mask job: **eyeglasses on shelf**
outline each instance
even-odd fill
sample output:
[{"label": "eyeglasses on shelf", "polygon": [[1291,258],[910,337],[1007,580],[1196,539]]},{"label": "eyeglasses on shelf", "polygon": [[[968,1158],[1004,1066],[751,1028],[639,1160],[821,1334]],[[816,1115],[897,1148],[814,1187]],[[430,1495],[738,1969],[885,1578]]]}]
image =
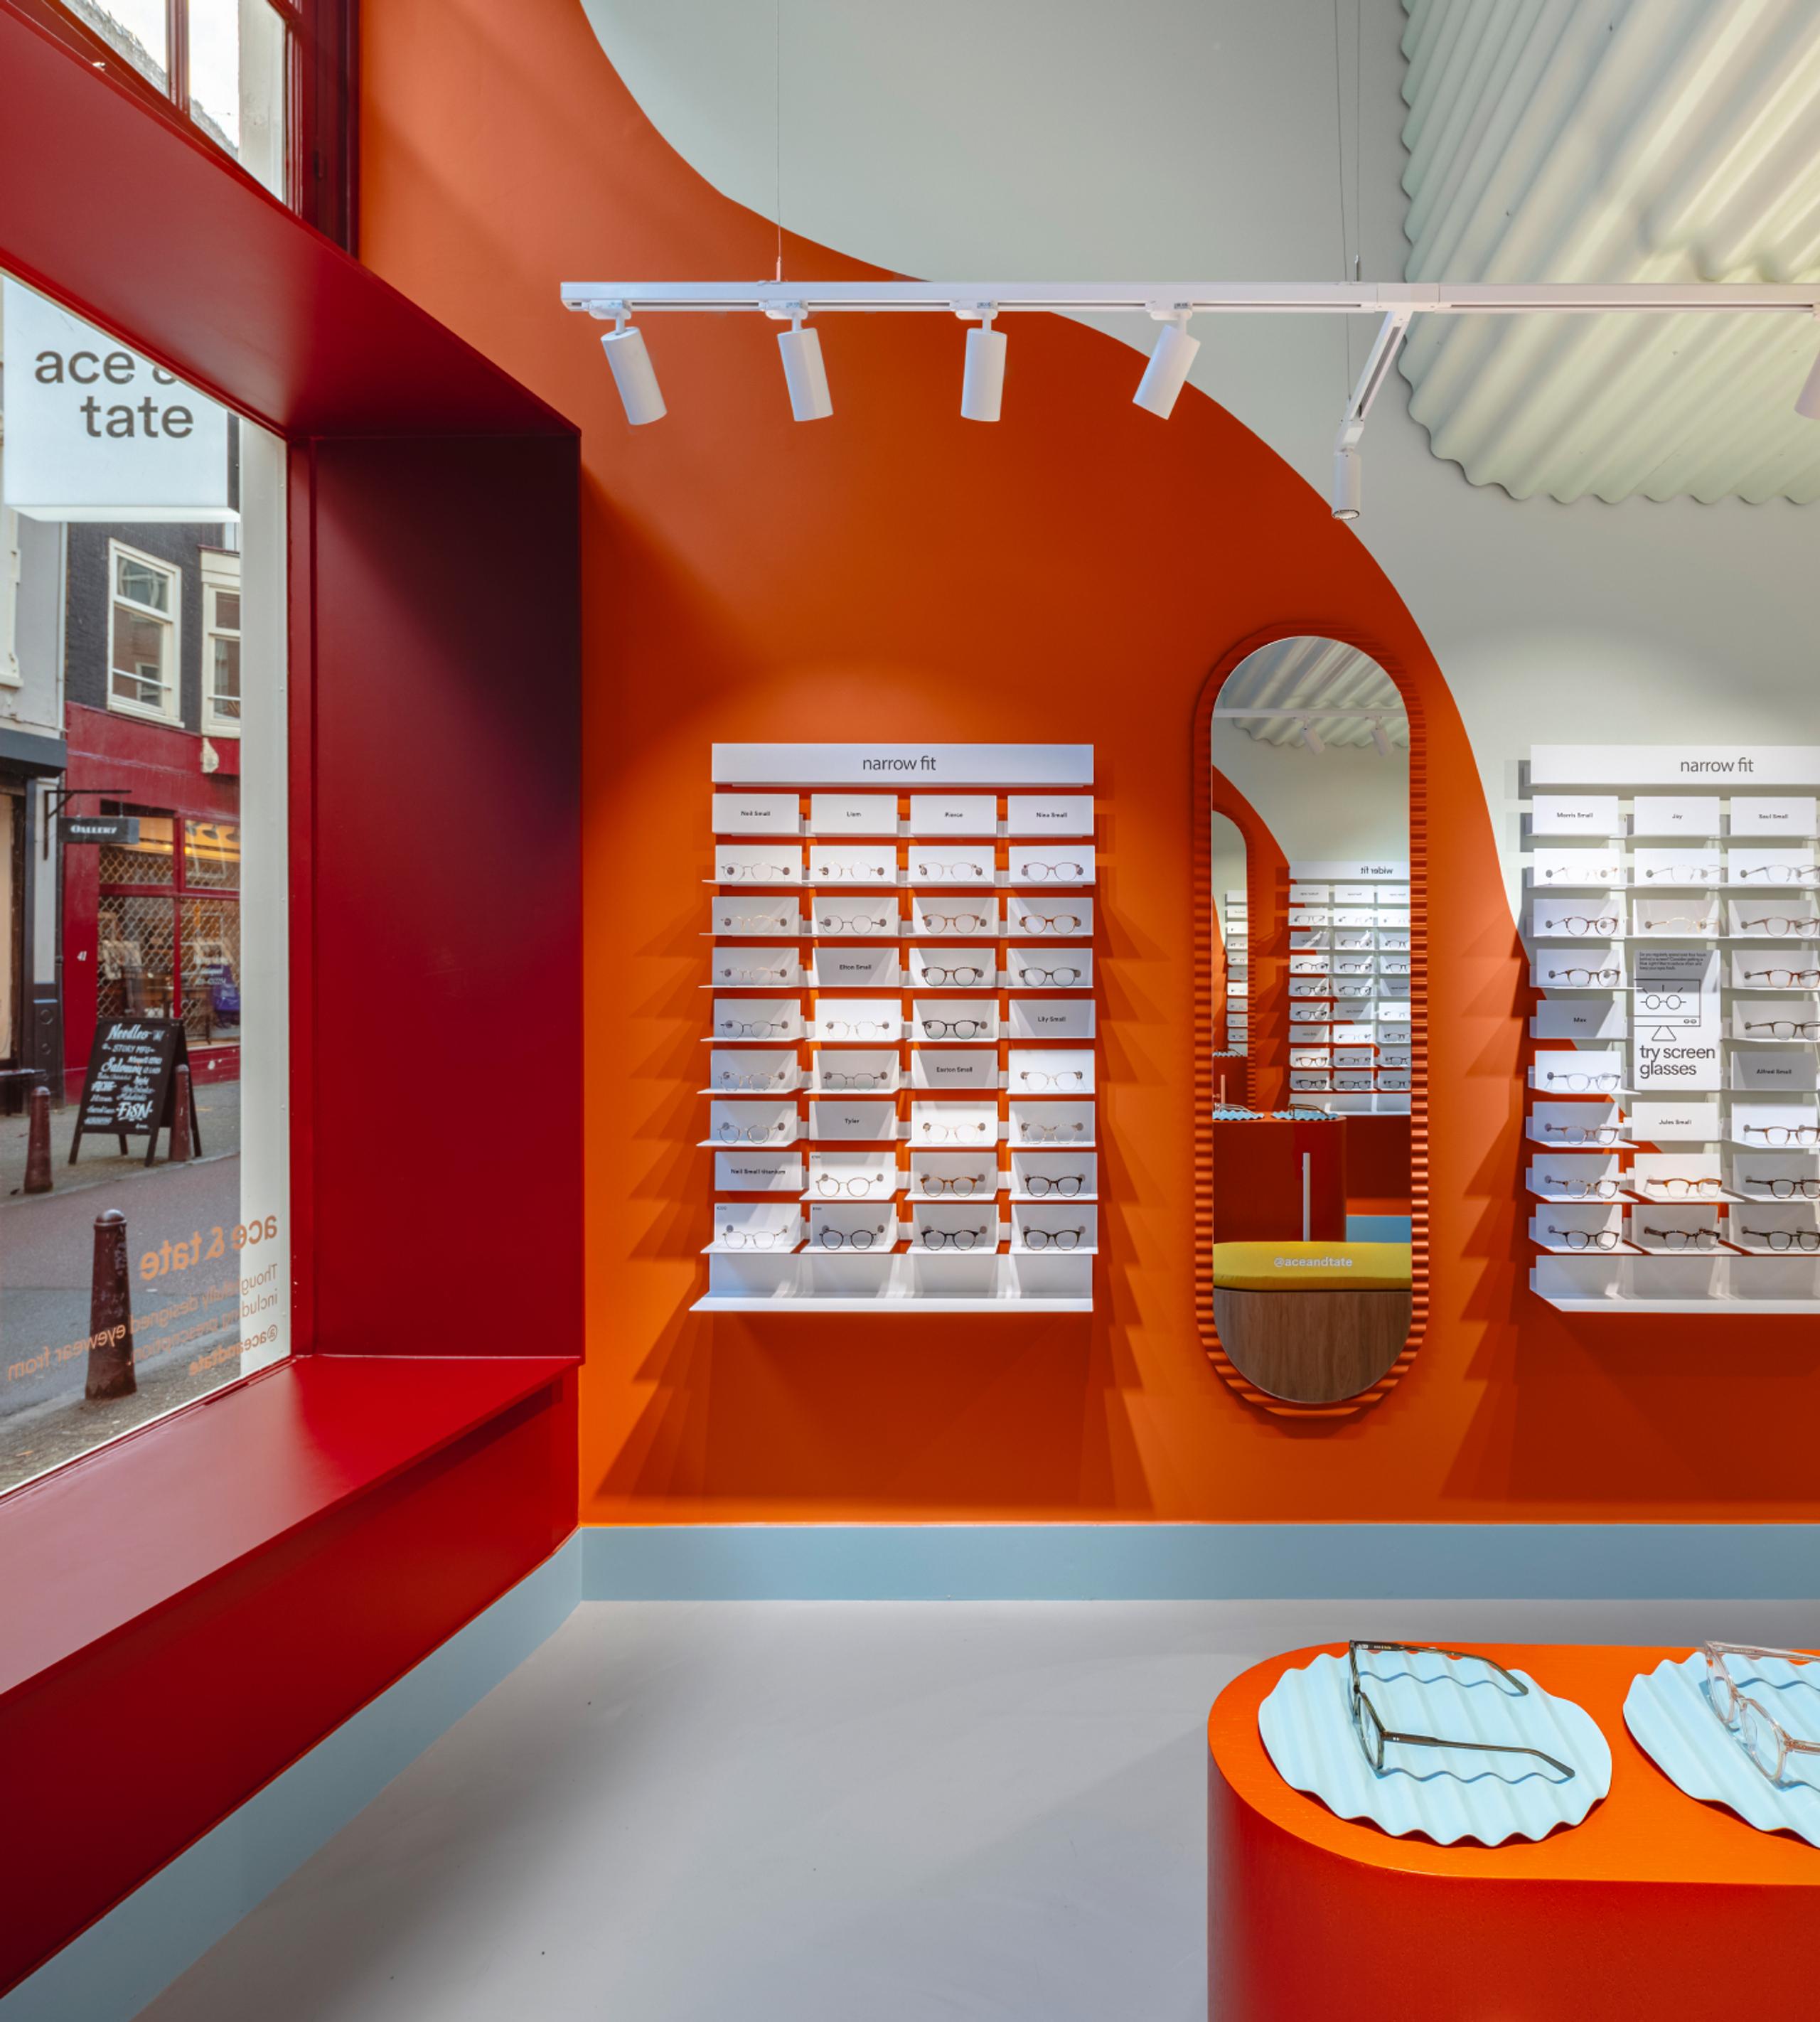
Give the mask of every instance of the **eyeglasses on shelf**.
[{"label": "eyeglasses on shelf", "polygon": [[1074,1197],[1081,1192],[1085,1180],[1085,1175],[1075,1174],[1054,1176],[1034,1174],[1027,1177],[1025,1190],[1033,1195],[1045,1196],[1052,1194],[1063,1197]]},{"label": "eyeglasses on shelf", "polygon": [[1026,969],[1019,970],[1019,982],[1026,987],[1069,987],[1081,982],[1083,972],[1077,967],[1065,966],[1052,969]]},{"label": "eyeglasses on shelf", "polygon": [[1776,1038],[1811,1038],[1820,1035],[1820,1020],[1773,1020],[1745,1021],[1744,1029],[1747,1034],[1766,1035]]},{"label": "eyeglasses on shelf", "polygon": [[983,1119],[950,1125],[924,1121],[917,1126],[919,1136],[930,1142],[976,1141],[987,1137],[990,1126]]},{"label": "eyeglasses on shelf", "polygon": [[945,1020],[925,1018],[921,1022],[925,1035],[936,1038],[970,1038],[984,1036],[991,1028],[989,1021],[976,1019]]},{"label": "eyeglasses on shelf", "polygon": [[1563,1189],[1567,1198],[1576,1199],[1610,1199],[1617,1197],[1620,1191],[1618,1182],[1614,1179],[1604,1178],[1588,1181],[1569,1178],[1556,1175],[1545,1175],[1545,1184]]},{"label": "eyeglasses on shelf", "polygon": [[1609,1145],[1619,1142],[1621,1133],[1619,1126],[1578,1126],[1545,1123],[1544,1128],[1546,1132],[1569,1143]]},{"label": "eyeglasses on shelf", "polygon": [[951,1248],[960,1250],[970,1250],[994,1236],[994,1232],[987,1228],[949,1230],[926,1228],[921,1232],[921,1239],[924,1247],[929,1249]]},{"label": "eyeglasses on shelf", "polygon": [[749,931],[776,931],[789,924],[787,916],[768,913],[754,915],[750,914],[720,915],[718,930],[731,932]]},{"label": "eyeglasses on shelf", "polygon": [[1051,1073],[1038,1071],[1019,1071],[1018,1078],[1020,1084],[1033,1089],[1075,1089],[1084,1086],[1085,1077],[1085,1071],[1060,1071]]},{"label": "eyeglasses on shelf", "polygon": [[822,1086],[827,1089],[839,1091],[860,1091],[881,1089],[888,1084],[889,1076],[886,1071],[844,1072],[823,1070],[821,1078]]},{"label": "eyeglasses on shelf", "polygon": [[1732,1676],[1728,1659],[1736,1657],[1751,1663],[1773,1657],[1800,1668],[1804,1674],[1796,1682],[1812,1688],[1820,1685],[1820,1674],[1806,1675],[1815,1662],[1812,1653],[1712,1641],[1701,1645],[1707,1673],[1707,1704],[1722,1725],[1740,1743],[1750,1761],[1773,1784],[1782,1784],[1787,1777],[1791,1758],[1820,1755],[1820,1743],[1795,1737],[1768,1713],[1758,1699],[1739,1690],[1740,1681]]},{"label": "eyeglasses on shelf", "polygon": [[922,973],[925,982],[936,987],[969,987],[980,984],[987,980],[987,972],[976,965],[965,965],[957,968],[925,966]]},{"label": "eyeglasses on shelf", "polygon": [[1660,918],[1639,921],[1639,931],[1644,934],[1675,933],[1701,934],[1709,932],[1713,925],[1713,916],[1710,913],[1698,916],[1672,915]]},{"label": "eyeglasses on shelf", "polygon": [[818,1194],[831,1198],[842,1196],[863,1197],[877,1192],[882,1176],[863,1175],[844,1178],[831,1173],[823,1173],[816,1176],[814,1185]]},{"label": "eyeglasses on shelf", "polygon": [[716,1077],[715,1086],[719,1089],[729,1091],[759,1091],[780,1087],[786,1082],[790,1070],[780,1069],[768,1074],[724,1070]]},{"label": "eyeglasses on shelf", "polygon": [[917,875],[924,879],[939,879],[950,881],[984,879],[990,874],[989,868],[976,861],[963,860],[959,862],[917,863],[914,867]]},{"label": "eyeglasses on shelf", "polygon": [[724,1225],[721,1232],[723,1246],[736,1249],[768,1250],[793,1247],[796,1239],[793,1229],[762,1230],[740,1230],[731,1225]]},{"label": "eyeglasses on shelf", "polygon": [[1723,1184],[1720,1178],[1711,1177],[1651,1177],[1643,1183],[1650,1191],[1674,1198],[1698,1197],[1703,1198],[1719,1198],[1723,1195]]},{"label": "eyeglasses on shelf", "polygon": [[790,1020],[764,1021],[733,1020],[723,1020],[718,1024],[717,1031],[721,1035],[731,1037],[757,1037],[782,1035],[790,1030]]},{"label": "eyeglasses on shelf", "polygon": [[1542,922],[1545,931],[1564,931],[1576,934],[1597,933],[1610,935],[1618,931],[1621,922],[1616,916],[1604,915],[1596,918],[1568,916],[1558,919],[1548,919]]},{"label": "eyeglasses on shelf", "polygon": [[898,915],[885,914],[859,914],[841,917],[819,917],[817,923],[819,929],[824,933],[846,932],[884,933],[898,923]]},{"label": "eyeglasses on shelf", "polygon": [[1086,1232],[1083,1228],[1056,1230],[1027,1227],[1023,1233],[1025,1247],[1033,1250],[1055,1249],[1063,1251],[1072,1251],[1078,1247]]},{"label": "eyeglasses on shelf", "polygon": [[1034,1141],[1057,1141],[1073,1138],[1084,1138],[1087,1133],[1087,1125],[1080,1120],[1063,1125],[1024,1120],[1021,1125],[1022,1135],[1027,1139]]},{"label": "eyeglasses on shelf", "polygon": [[829,1038],[837,1038],[878,1039],[896,1036],[896,1027],[890,1023],[876,1020],[852,1021],[831,1019],[822,1021],[821,1029]]},{"label": "eyeglasses on shelf", "polygon": [[1548,1224],[1547,1232],[1570,1250],[1577,1250],[1596,1249],[1609,1251],[1618,1248],[1620,1239],[1616,1232],[1610,1230],[1563,1229]]},{"label": "eyeglasses on shelf", "polygon": [[1085,875],[1085,866],[1080,862],[1051,864],[1036,863],[1023,863],[1016,867],[1018,876],[1030,881],[1077,881]]},{"label": "eyeglasses on shelf", "polygon": [[1572,968],[1548,972],[1548,980],[1552,983],[1563,983],[1570,987],[1585,987],[1614,983],[1619,979],[1622,971],[1615,966],[1599,969]]},{"label": "eyeglasses on shelf", "polygon": [[1746,983],[1765,984],[1773,987],[1804,987],[1820,984],[1820,968],[1807,969],[1769,969],[1744,972]]},{"label": "eyeglasses on shelf", "polygon": [[1676,865],[1658,869],[1646,868],[1643,874],[1646,881],[1660,881],[1677,884],[1703,883],[1710,881],[1718,875],[1718,866],[1711,863]]},{"label": "eyeglasses on shelf", "polygon": [[967,933],[985,932],[996,924],[992,917],[972,912],[941,914],[925,910],[921,916],[926,931],[936,933]]},{"label": "eyeglasses on shelf", "polygon": [[791,973],[788,967],[770,969],[737,969],[728,967],[717,971],[717,980],[743,984],[783,983],[787,980]]},{"label": "eyeglasses on shelf", "polygon": [[1742,1232],[1748,1239],[1763,1242],[1773,1251],[1785,1252],[1797,1250],[1808,1253],[1820,1251],[1820,1230],[1760,1230],[1746,1228]]},{"label": "eyeglasses on shelf", "polygon": [[1793,1144],[1811,1145],[1820,1141],[1820,1126],[1763,1126],[1745,1125],[1745,1136],[1760,1137],[1767,1147]]},{"label": "eyeglasses on shelf", "polygon": [[925,1173],[920,1176],[918,1184],[923,1194],[932,1195],[946,1194],[960,1197],[968,1196],[978,1191],[990,1190],[994,1186],[996,1176],[982,1174],[950,1176],[943,1176]]},{"label": "eyeglasses on shelf", "polygon": [[1744,1175],[1744,1184],[1769,1187],[1774,1198],[1788,1199],[1798,1197],[1810,1199],[1820,1199],[1820,1177],[1790,1177],[1760,1178]]},{"label": "eyeglasses on shelf", "polygon": [[1581,1073],[1559,1074],[1546,1071],[1545,1079],[1550,1086],[1564,1087],[1570,1092],[1585,1092],[1594,1089],[1607,1090],[1615,1089],[1620,1085],[1620,1076],[1615,1073],[1596,1075]]},{"label": "eyeglasses on shelf", "polygon": [[724,882],[748,881],[768,882],[797,879],[800,872],[800,865],[762,863],[745,865],[728,863],[720,866],[717,873],[717,880]]},{"label": "eyeglasses on shelf", "polygon": [[1348,1709],[1352,1727],[1368,1764],[1376,1775],[1384,1775],[1387,1747],[1410,1746],[1530,1756],[1545,1764],[1565,1781],[1575,1777],[1575,1769],[1538,1749],[1519,1744],[1492,1743],[1388,1728],[1364,1688],[1366,1681],[1384,1682],[1360,1671],[1360,1654],[1435,1655],[1447,1662],[1483,1665],[1491,1675],[1490,1682],[1508,1697],[1526,1698],[1529,1688],[1506,1669],[1488,1658],[1428,1645],[1354,1640],[1348,1646]]},{"label": "eyeglasses on shelf", "polygon": [[1018,931],[1033,934],[1045,933],[1069,935],[1080,931],[1084,923],[1081,917],[1074,914],[1063,913],[1051,915],[1023,915],[1017,922]]},{"label": "eyeglasses on shelf", "polygon": [[1769,884],[1793,884],[1803,881],[1820,870],[1820,865],[1772,864],[1740,868],[1736,874],[1739,882],[1756,878]]},{"label": "eyeglasses on shelf", "polygon": [[1720,1246],[1720,1239],[1716,1229],[1708,1227],[1690,1229],[1665,1229],[1645,1225],[1643,1232],[1645,1235],[1659,1241],[1666,1247],[1673,1250],[1698,1249],[1715,1250]]},{"label": "eyeglasses on shelf", "polygon": [[822,1250],[837,1250],[845,1247],[863,1250],[869,1250],[885,1236],[885,1228],[841,1230],[824,1226],[816,1232],[815,1244]]},{"label": "eyeglasses on shelf", "polygon": [[714,1135],[722,1141],[731,1144],[742,1142],[760,1143],[771,1137],[785,1134],[790,1119],[781,1119],[771,1125],[740,1125],[725,1121],[716,1127]]},{"label": "eyeglasses on shelf", "polygon": [[1754,919],[1740,919],[1738,923],[1742,931],[1747,933],[1762,933],[1767,936],[1777,937],[1801,935],[1820,929],[1820,918],[1811,917],[1794,919],[1778,916],[1769,916]]}]

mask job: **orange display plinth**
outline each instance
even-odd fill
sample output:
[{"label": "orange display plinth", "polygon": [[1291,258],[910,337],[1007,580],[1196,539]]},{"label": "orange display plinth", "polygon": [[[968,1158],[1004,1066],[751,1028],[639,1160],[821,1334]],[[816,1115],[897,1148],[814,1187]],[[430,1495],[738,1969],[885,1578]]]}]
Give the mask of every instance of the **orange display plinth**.
[{"label": "orange display plinth", "polygon": [[1473,1645],[1584,1706],[1603,1728],[1614,1755],[1611,1792],[1582,1824],[1536,1842],[1443,1846],[1344,1820],[1282,1781],[1259,1738],[1257,1709],[1283,1673],[1341,1644],[1278,1655],[1242,1674],[1220,1695],[1209,1717],[1209,2017],[1216,2022],[1664,2022],[1778,2003],[1789,2017],[1820,2013],[1808,1934],[1820,1916],[1820,1851],[1787,1835],[1762,1834],[1728,1812],[1686,1797],[1629,1736],[1621,1708],[1633,1677],[1687,1648]]}]

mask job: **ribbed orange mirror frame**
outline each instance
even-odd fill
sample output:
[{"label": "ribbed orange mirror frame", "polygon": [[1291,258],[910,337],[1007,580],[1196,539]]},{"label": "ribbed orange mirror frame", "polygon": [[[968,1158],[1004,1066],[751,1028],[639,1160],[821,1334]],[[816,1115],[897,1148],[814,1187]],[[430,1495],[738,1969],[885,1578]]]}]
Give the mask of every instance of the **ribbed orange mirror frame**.
[{"label": "ribbed orange mirror frame", "polygon": [[[1215,1369],[1245,1401],[1279,1417],[1349,1419],[1378,1403],[1405,1375],[1424,1338],[1428,1308],[1428,921],[1427,743],[1419,699],[1392,654],[1376,638],[1327,620],[1275,625],[1235,643],[1212,668],[1197,703],[1191,744],[1194,801],[1192,891],[1194,914],[1194,1267],[1196,1316],[1204,1346]],[[1321,1405],[1298,1404],[1267,1394],[1247,1379],[1222,1349],[1214,1320],[1213,1249],[1214,969],[1212,816],[1224,813],[1237,825],[1246,839],[1249,909],[1253,922],[1268,915],[1277,903],[1281,847],[1252,808],[1213,768],[1212,711],[1229,677],[1252,654],[1277,641],[1316,634],[1355,648],[1375,660],[1398,688],[1408,717],[1411,973],[1410,1171],[1412,1306],[1410,1330],[1402,1352],[1380,1380],[1354,1396]],[[1249,1076],[1252,1102],[1266,1100],[1254,1068]]]}]

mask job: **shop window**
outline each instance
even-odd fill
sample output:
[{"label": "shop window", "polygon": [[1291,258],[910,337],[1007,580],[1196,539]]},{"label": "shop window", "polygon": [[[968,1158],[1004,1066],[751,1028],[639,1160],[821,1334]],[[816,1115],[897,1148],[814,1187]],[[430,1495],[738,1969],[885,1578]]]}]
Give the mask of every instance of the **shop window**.
[{"label": "shop window", "polygon": [[175,721],[179,711],[178,655],[181,620],[181,578],[180,571],[115,542],[109,542],[109,564],[112,591],[108,686],[108,706],[130,713]]},{"label": "shop window", "polygon": [[202,564],[204,606],[203,673],[203,728],[212,735],[238,736],[240,712],[240,608],[239,555],[204,553]]}]

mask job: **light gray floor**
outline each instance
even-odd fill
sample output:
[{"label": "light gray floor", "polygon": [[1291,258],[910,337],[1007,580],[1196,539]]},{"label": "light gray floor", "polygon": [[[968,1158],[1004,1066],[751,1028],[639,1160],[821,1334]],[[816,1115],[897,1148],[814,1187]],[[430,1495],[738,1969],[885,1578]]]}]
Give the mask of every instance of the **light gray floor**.
[{"label": "light gray floor", "polygon": [[1235,1673],[1270,1652],[1352,1633],[1445,1640],[1694,1641],[1709,1634],[1811,1648],[1820,1630],[1816,1604],[1393,1603],[1220,1604],[590,1604],[146,2011],[151,2022],[837,2022],[987,2017],[1052,2022],[1184,2022],[1205,2016],[1205,1721],[1212,1699]]}]

